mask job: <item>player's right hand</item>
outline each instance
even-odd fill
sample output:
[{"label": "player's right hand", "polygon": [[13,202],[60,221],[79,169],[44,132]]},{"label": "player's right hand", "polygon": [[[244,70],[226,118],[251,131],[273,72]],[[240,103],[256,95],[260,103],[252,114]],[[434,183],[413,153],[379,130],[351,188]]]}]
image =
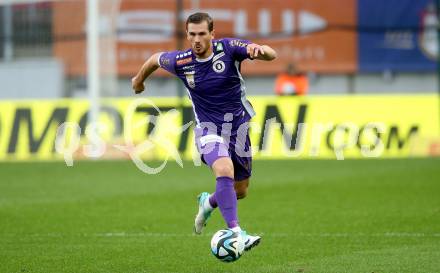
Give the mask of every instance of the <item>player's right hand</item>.
[{"label": "player's right hand", "polygon": [[136,77],[133,77],[131,81],[132,81],[132,87],[136,94],[140,94],[141,93],[145,90],[145,86],[144,82],[140,80]]},{"label": "player's right hand", "polygon": [[253,43],[246,45],[247,53],[251,58],[257,58],[265,54],[264,50],[262,46],[254,43]]}]

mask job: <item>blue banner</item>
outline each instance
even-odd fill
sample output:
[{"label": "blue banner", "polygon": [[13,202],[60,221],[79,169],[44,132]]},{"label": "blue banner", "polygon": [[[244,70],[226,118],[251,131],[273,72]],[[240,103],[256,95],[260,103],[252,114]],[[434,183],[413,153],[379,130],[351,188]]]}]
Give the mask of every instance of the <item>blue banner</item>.
[{"label": "blue banner", "polygon": [[438,53],[438,46],[436,25],[438,21],[436,14],[436,8],[434,0],[358,0],[358,50],[359,72],[374,72],[387,70],[398,71],[434,71],[436,68],[436,61]]}]

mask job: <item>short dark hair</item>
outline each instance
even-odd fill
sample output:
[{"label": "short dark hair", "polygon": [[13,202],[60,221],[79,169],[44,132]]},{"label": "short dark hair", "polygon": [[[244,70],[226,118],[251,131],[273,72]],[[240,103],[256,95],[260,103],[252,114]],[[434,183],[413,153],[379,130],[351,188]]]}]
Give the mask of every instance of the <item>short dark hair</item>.
[{"label": "short dark hair", "polygon": [[186,25],[186,29],[188,29],[188,25],[189,23],[193,23],[198,24],[204,21],[206,21],[208,24],[208,28],[210,32],[212,32],[214,27],[213,19],[212,19],[208,13],[198,12],[193,14],[192,14],[187,18]]}]

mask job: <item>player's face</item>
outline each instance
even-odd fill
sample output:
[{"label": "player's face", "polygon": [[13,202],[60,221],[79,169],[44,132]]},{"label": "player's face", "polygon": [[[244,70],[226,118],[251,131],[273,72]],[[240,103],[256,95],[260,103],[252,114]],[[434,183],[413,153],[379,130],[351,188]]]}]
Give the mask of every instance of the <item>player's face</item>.
[{"label": "player's face", "polygon": [[214,31],[210,32],[208,26],[208,22],[204,21],[198,24],[193,23],[189,23],[187,27],[187,39],[191,42],[191,46],[193,51],[197,57],[202,58],[209,57],[212,52],[212,40],[214,37]]}]

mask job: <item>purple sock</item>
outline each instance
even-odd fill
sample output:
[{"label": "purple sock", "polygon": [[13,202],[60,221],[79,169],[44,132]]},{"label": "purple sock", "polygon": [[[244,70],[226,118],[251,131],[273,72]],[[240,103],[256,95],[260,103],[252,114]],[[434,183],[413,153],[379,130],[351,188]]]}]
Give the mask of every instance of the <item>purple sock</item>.
[{"label": "purple sock", "polygon": [[218,204],[217,203],[215,192],[211,194],[209,198],[209,203],[212,208],[217,208]]},{"label": "purple sock", "polygon": [[215,196],[216,201],[224,219],[229,229],[238,226],[237,205],[237,200],[236,193],[234,189],[234,180],[229,177],[217,177],[216,189]]}]

